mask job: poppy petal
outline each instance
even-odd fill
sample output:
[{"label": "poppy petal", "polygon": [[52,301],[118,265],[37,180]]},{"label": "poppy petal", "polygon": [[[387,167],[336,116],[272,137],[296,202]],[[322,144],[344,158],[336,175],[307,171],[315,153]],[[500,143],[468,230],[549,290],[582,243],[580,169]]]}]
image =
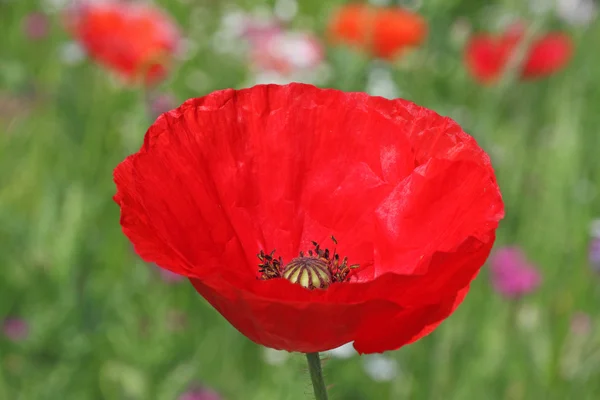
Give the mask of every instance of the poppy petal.
[{"label": "poppy petal", "polygon": [[416,341],[432,332],[462,303],[469,289],[465,288],[455,296],[453,296],[442,303],[414,309],[409,309],[401,313],[390,319],[379,319],[376,325],[372,325],[360,332],[354,342],[354,347],[360,354],[369,353],[381,353],[390,349],[396,349]]}]

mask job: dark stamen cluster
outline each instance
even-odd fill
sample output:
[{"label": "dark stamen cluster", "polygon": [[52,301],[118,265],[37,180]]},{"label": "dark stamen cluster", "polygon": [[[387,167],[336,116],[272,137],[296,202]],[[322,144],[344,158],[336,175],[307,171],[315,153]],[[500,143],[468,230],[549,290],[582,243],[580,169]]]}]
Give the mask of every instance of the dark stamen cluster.
[{"label": "dark stamen cluster", "polygon": [[[259,265],[260,279],[266,280],[270,279],[283,277],[297,283],[302,276],[287,268],[297,268],[299,264],[304,266],[311,265],[317,266],[324,265],[327,270],[327,274],[317,271],[318,275],[312,275],[322,283],[318,286],[311,283],[307,285],[302,285],[312,289],[316,287],[325,288],[331,283],[336,282],[345,282],[349,280],[351,272],[360,266],[357,264],[349,265],[347,257],[341,258],[335,249],[331,252],[328,248],[322,249],[318,243],[313,241],[314,250],[308,250],[307,254],[301,251],[298,257],[290,261],[288,264],[284,265],[281,257],[277,258],[274,256],[275,250],[268,254],[261,250],[257,256],[261,262]],[[324,283],[322,278],[326,275],[330,282]],[[319,263],[310,262],[307,258],[312,258]],[[337,240],[332,236],[333,243],[337,245]],[[291,275],[295,279],[290,279]]]},{"label": "dark stamen cluster", "polygon": [[257,256],[261,262],[259,265],[259,271],[261,275],[261,279],[266,280],[275,278],[279,278],[283,275],[281,273],[283,264],[281,256],[277,260],[274,256],[275,250],[273,250],[270,254],[266,254],[262,249]]}]

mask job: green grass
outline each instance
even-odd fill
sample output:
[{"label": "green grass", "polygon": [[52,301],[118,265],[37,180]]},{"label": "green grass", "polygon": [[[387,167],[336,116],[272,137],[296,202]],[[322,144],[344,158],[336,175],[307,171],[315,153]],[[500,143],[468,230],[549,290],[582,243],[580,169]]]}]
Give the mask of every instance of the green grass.
[{"label": "green grass", "polygon": [[[113,202],[112,169],[126,156],[137,149],[150,122],[140,89],[120,87],[109,73],[88,61],[67,66],[57,57],[68,39],[55,17],[49,38],[31,43],[21,34],[21,17],[40,7],[32,1],[0,1],[0,85],[0,316],[15,315],[28,319],[32,329],[26,341],[15,343],[0,337],[0,399],[78,399],[174,399],[195,380],[219,390],[228,399],[261,400],[297,400],[312,398],[304,356],[295,353],[280,367],[263,362],[263,349],[241,336],[186,283],[166,285],[154,270],[136,257],[119,227],[119,209]],[[428,1],[421,10],[430,22],[430,39],[418,52],[389,67],[403,97],[457,119],[492,156],[508,213],[498,233],[498,244],[519,244],[545,275],[542,287],[516,304],[505,301],[492,291],[484,268],[463,305],[438,330],[420,342],[388,354],[399,362],[400,372],[394,381],[378,383],[368,378],[362,367],[365,358],[326,361],[325,372],[332,399],[595,399],[600,391],[600,284],[587,265],[588,223],[600,213],[597,193],[600,182],[600,69],[600,24],[571,30],[578,46],[576,56],[566,70],[546,80],[529,83],[507,81],[498,87],[484,88],[473,82],[463,68],[461,47],[448,33],[457,17],[466,17],[477,27],[485,26],[487,15],[478,1]],[[226,87],[240,87],[250,77],[242,58],[218,53],[209,42],[229,1],[162,1],[199,48],[160,89],[174,93],[180,101]],[[324,85],[348,90],[365,90],[369,61],[349,51],[329,49],[328,56],[333,73]],[[322,32],[329,10],[339,2],[301,1],[296,26]],[[591,315],[594,328],[588,337],[578,337],[569,332],[570,319],[579,310]],[[526,15],[525,2],[495,2],[509,12]],[[542,27],[569,29],[550,15],[535,18]],[[173,310],[184,314],[187,323],[178,329],[173,322]],[[8,113],[5,100],[20,100],[18,111]]]}]

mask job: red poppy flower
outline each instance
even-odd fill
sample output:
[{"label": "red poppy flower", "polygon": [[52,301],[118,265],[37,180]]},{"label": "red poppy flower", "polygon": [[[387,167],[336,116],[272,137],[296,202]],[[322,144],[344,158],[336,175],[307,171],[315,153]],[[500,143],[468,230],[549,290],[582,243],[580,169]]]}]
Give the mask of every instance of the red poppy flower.
[{"label": "red poppy flower", "polygon": [[573,44],[570,36],[563,33],[550,33],[538,40],[532,45],[522,71],[522,77],[525,79],[534,79],[551,75],[565,67],[565,66],[572,57],[573,53]]},{"label": "red poppy flower", "polygon": [[416,46],[423,42],[427,33],[427,26],[425,20],[418,15],[397,7],[392,8],[376,7],[365,4],[351,4],[343,7],[332,17],[329,27],[329,33],[332,41],[338,43],[347,43],[372,52],[377,57],[388,59],[393,59],[405,48]]},{"label": "red poppy flower", "polygon": [[[466,47],[465,56],[466,63],[473,76],[482,83],[493,83],[499,79],[523,38],[523,29],[515,25],[501,36],[496,37],[485,34],[477,35],[472,38]],[[563,33],[549,33],[533,42],[520,68],[520,79],[529,80],[549,76],[562,69],[572,57],[573,45],[570,37]]]},{"label": "red poppy flower", "polygon": [[176,49],[179,39],[179,33],[171,19],[160,10],[140,3],[129,3],[104,2],[100,3],[88,3],[70,10],[67,16],[67,27],[91,56],[99,62],[115,70],[127,79],[132,81],[142,77],[145,83],[153,83],[165,77],[171,56]]},{"label": "red poppy flower", "polygon": [[393,100],[299,84],[261,85],[238,91],[227,89],[189,101],[158,118],[148,131],[141,149],[118,166],[114,174],[123,230],[144,260],[189,278],[197,291],[243,334],[259,344],[278,349],[303,352],[325,351],[352,341],[359,352],[370,353],[399,348],[431,332],[459,305],[493,245],[497,224],[503,215],[503,204],[489,158],[470,136],[451,120],[402,99]]}]

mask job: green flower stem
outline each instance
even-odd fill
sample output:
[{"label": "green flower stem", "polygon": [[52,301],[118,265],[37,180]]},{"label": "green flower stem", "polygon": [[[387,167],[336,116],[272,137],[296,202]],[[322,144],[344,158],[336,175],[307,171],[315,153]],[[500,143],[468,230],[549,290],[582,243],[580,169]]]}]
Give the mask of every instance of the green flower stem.
[{"label": "green flower stem", "polygon": [[318,352],[314,353],[307,353],[306,356],[308,363],[309,370],[312,383],[316,400],[327,400],[328,398],[327,392],[324,381],[323,376],[320,357]]}]

